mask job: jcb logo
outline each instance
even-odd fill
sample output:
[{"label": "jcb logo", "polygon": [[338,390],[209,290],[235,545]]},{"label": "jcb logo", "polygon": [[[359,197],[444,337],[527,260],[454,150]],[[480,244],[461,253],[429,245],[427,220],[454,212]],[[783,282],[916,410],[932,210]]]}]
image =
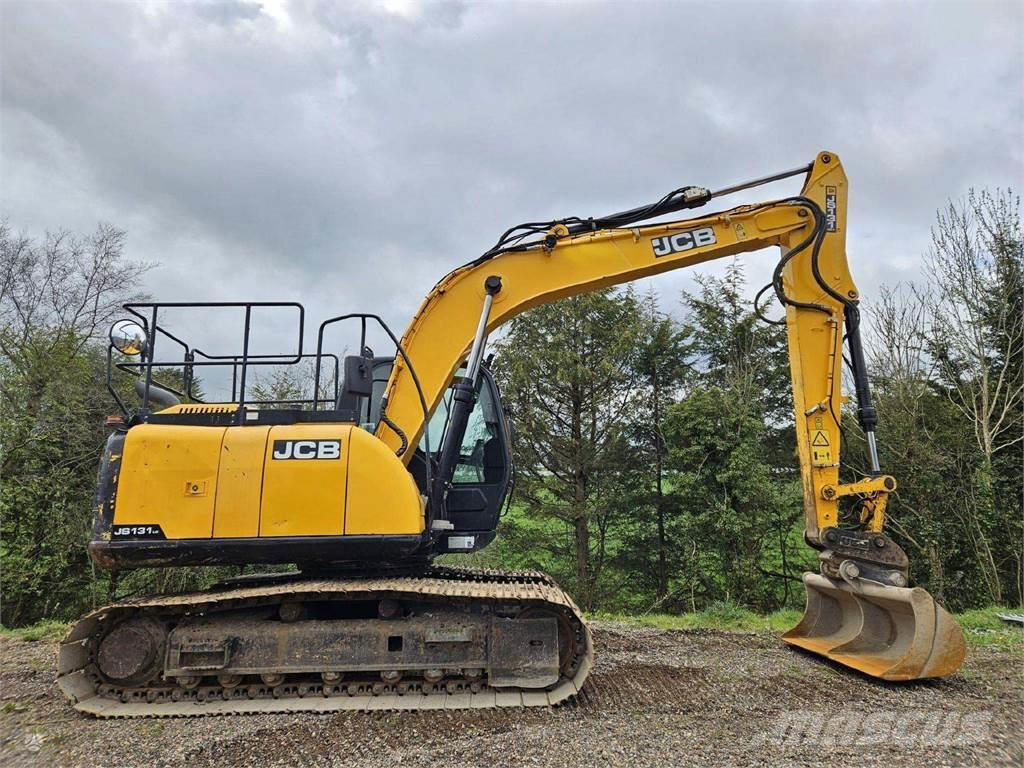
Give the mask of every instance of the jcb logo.
[{"label": "jcb logo", "polygon": [[833,186],[827,186],[825,197],[825,209],[826,231],[830,232],[834,232],[838,231],[838,216],[837,193],[837,187]]},{"label": "jcb logo", "polygon": [[272,458],[276,460],[325,460],[340,459],[341,453],[341,440],[275,440],[273,445]]},{"label": "jcb logo", "polygon": [[652,246],[655,257],[660,257],[676,253],[684,252],[694,248],[713,244],[717,242],[714,230],[710,226],[697,229],[664,236],[652,239]]}]

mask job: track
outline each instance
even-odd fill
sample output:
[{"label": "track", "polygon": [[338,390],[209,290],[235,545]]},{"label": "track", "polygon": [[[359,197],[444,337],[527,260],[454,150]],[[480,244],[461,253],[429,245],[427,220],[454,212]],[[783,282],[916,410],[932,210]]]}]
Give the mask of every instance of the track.
[{"label": "track", "polygon": [[[589,628],[572,600],[545,574],[530,572],[518,573],[433,567],[417,575],[352,578],[303,578],[290,575],[224,585],[205,592],[146,597],[113,604],[92,612],[73,625],[59,647],[57,683],[77,710],[102,718],[153,717],[182,717],[242,713],[320,712],[351,710],[400,710],[551,706],[576,696],[593,664],[593,644]],[[134,689],[106,683],[95,664],[100,639],[112,624],[131,615],[207,616],[225,610],[272,606],[293,601],[380,599],[427,600],[440,604],[482,607],[512,605],[555,612],[572,631],[571,654],[566,657],[558,683],[545,689],[512,689],[491,687],[480,681],[453,679],[441,684],[418,680],[389,684],[369,678],[330,683],[300,675],[289,675],[272,685],[255,677],[229,686],[200,683],[191,689],[162,680]]]}]

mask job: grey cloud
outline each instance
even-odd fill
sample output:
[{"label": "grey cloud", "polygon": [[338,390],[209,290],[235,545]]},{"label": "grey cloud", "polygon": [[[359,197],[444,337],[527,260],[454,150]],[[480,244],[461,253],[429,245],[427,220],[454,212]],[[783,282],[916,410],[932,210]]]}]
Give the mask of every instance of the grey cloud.
[{"label": "grey cloud", "polygon": [[[716,186],[805,162],[821,147],[841,153],[852,179],[851,246],[855,272],[866,291],[883,281],[913,278],[935,208],[972,185],[1020,183],[1024,14],[1019,4],[765,3],[461,4],[277,3],[128,4],[8,2],[2,5],[2,207],[12,224],[34,230],[64,227],[89,228],[101,217],[127,228],[133,256],[164,264],[151,274],[151,292],[165,298],[301,298],[317,315],[373,307],[401,326],[439,275],[485,249],[502,229],[521,220],[573,214],[594,215],[644,203],[685,182]],[[690,280],[678,275],[652,282],[668,297]],[[771,258],[751,258],[752,283],[768,274]]]},{"label": "grey cloud", "polygon": [[259,17],[262,12],[262,7],[259,2],[242,0],[237,2],[229,1],[216,2],[209,0],[204,0],[194,5],[193,11],[198,18],[206,20],[214,24],[230,26],[243,21],[250,21]]}]

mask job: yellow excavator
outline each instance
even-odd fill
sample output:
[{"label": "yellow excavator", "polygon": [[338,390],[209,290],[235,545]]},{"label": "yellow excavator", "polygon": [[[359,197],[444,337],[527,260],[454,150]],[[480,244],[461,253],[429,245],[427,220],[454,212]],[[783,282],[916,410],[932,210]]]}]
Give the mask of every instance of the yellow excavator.
[{"label": "yellow excavator", "polygon": [[[724,257],[776,246],[781,252],[769,287],[785,309],[807,544],[819,551],[820,573],[804,573],[807,601],[803,619],[782,639],[877,679],[908,680],[949,675],[960,666],[966,649],[959,625],[924,589],[910,587],[907,555],[884,532],[886,505],[897,481],[881,471],[858,312],[859,293],[848,271],[846,249],[848,181],[837,155],[822,151],[809,165],[714,191],[696,185],[677,188],[654,203],[603,217],[530,222],[508,230],[488,252],[446,275],[430,292],[400,340],[376,314],[341,315],[319,325],[316,352],[304,352],[305,310],[296,303],[128,304],[128,318],[113,325],[108,356],[108,387],[121,406],[101,461],[90,555],[98,566],[115,569],[202,565],[298,564],[299,571],[242,575],[200,592],[132,598],[94,611],[74,624],[60,646],[58,684],[77,709],[100,717],[171,716],[250,712],[546,706],[571,698],[583,687],[593,663],[592,633],[571,598],[544,574],[499,572],[433,564],[439,554],[477,552],[493,540],[513,474],[507,417],[484,353],[488,335],[513,317],[539,304]],[[229,309],[241,318],[242,351],[229,355],[207,354],[172,331],[166,318],[178,312]],[[849,483],[840,479],[843,357],[850,365],[858,418],[866,436],[870,473]],[[800,194],[683,220],[663,221],[666,215],[703,206],[715,198],[795,176],[805,177]],[[254,370],[270,365],[306,366],[312,378],[307,399],[255,400]],[[273,310],[295,319],[295,345],[281,354],[255,353],[254,316]],[[360,326],[360,353],[342,358],[325,352],[325,335],[347,320]],[[196,386],[216,370],[232,380],[227,402],[203,403]],[[366,344],[368,327],[394,347],[394,355],[376,356]],[[131,409],[123,402],[122,371],[132,375],[141,404]]]}]

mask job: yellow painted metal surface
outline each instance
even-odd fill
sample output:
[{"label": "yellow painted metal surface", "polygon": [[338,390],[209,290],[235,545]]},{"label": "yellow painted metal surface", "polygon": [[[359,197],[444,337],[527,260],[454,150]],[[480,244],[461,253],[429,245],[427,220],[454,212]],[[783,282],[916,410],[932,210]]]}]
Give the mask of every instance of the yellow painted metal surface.
[{"label": "yellow painted metal surface", "polygon": [[424,504],[411,474],[396,456],[376,437],[349,424],[299,424],[284,426],[249,426],[223,427],[160,425],[140,425],[128,431],[115,509],[115,524],[159,524],[169,539],[316,536],[320,535],[419,534],[424,530]]},{"label": "yellow painted metal surface", "polygon": [[113,525],[160,525],[167,538],[209,538],[212,533],[216,481],[224,428],[141,424],[132,428],[126,436],[119,477]]},{"label": "yellow painted metal surface", "polygon": [[[264,464],[263,492],[258,536],[273,537],[327,535],[341,535],[344,531],[346,476],[349,459],[349,439],[353,428],[351,424],[310,424],[271,426]],[[329,443],[340,441],[338,456],[334,457],[333,450],[317,454],[319,442]]]},{"label": "yellow painted metal surface", "polygon": [[[470,346],[482,303],[486,276],[500,275],[503,289],[495,298],[488,325],[488,333],[528,308],[569,296],[740,253],[778,245],[784,253],[795,250],[782,275],[788,298],[817,308],[787,306],[787,322],[808,535],[814,540],[819,530],[838,522],[837,501],[822,498],[822,487],[838,484],[841,345],[844,319],[842,302],[828,293],[815,278],[811,260],[817,251],[816,265],[824,283],[847,299],[859,297],[848,269],[845,248],[848,183],[840,161],[833,153],[821,152],[813,164],[801,192],[825,213],[825,230],[819,249],[807,244],[814,220],[808,207],[790,203],[743,206],[725,212],[679,222],[596,232],[561,240],[549,251],[539,249],[504,254],[477,266],[464,267],[449,274],[432,290],[403,336],[403,344],[419,376],[429,409],[435,408]],[[402,360],[398,359],[388,384],[388,414],[415,444],[422,432],[424,420],[418,394]],[[393,449],[399,445],[399,437],[382,422],[377,434]]]},{"label": "yellow painted metal surface", "polygon": [[[685,221],[596,232],[560,240],[551,251],[535,250],[503,254],[478,266],[461,267],[442,279],[426,298],[401,340],[422,385],[429,412],[434,410],[468,352],[483,304],[485,278],[494,275],[502,277],[502,290],[495,297],[487,327],[488,333],[530,308],[564,298],[736,254],[781,245],[787,233],[808,231],[810,219],[800,216],[800,207],[791,205],[766,210],[761,206],[748,206]],[[401,357],[397,359],[387,386],[388,416],[402,428],[413,446],[420,438],[425,424],[417,389]],[[401,439],[383,423],[377,434],[395,451]],[[662,238],[676,238],[676,251],[658,246]],[[412,458],[411,450],[402,458],[406,463]]]},{"label": "yellow painted metal surface", "polygon": [[213,536],[218,538],[258,537],[265,456],[270,426],[240,426],[227,428],[223,439],[215,502]]},{"label": "yellow painted metal surface", "polygon": [[[808,245],[789,259],[783,272],[783,286],[790,301],[819,308],[791,305],[786,310],[787,331],[793,388],[796,431],[803,485],[806,533],[810,539],[817,540],[819,530],[838,524],[838,502],[836,498],[826,498],[822,491],[826,486],[835,486],[839,480],[839,416],[841,408],[842,343],[844,318],[842,302],[827,292],[814,276],[815,247]],[[817,253],[817,268],[825,284],[847,300],[858,299],[858,293],[850,275],[845,252],[848,182],[838,157],[824,151],[818,155],[802,193],[820,207],[826,218],[825,233]],[[788,234],[782,250],[785,255],[805,242],[803,233]]]},{"label": "yellow painted metal surface", "polygon": [[349,443],[348,482],[345,527],[345,533],[350,535],[373,534],[420,534],[424,529],[424,516],[422,499],[411,475],[403,464],[385,444],[369,433],[354,427]]},{"label": "yellow painted metal surface", "polygon": [[[496,274],[502,278],[502,289],[495,299],[488,325],[489,332],[528,308],[569,296],[743,252],[778,246],[785,254],[797,250],[782,274],[787,297],[806,306],[790,305],[786,313],[808,536],[815,541],[820,529],[837,524],[837,496],[827,497],[823,489],[838,486],[840,389],[843,304],[814,278],[814,247],[805,247],[814,221],[809,208],[789,201],[736,208],[690,220],[596,232],[558,240],[553,249],[506,253],[483,264],[460,268],[443,279],[431,292],[403,336],[403,344],[417,370],[429,408],[434,409],[468,350],[483,301],[485,277]],[[358,533],[409,532],[420,517],[418,495],[409,476],[392,473],[398,436],[383,423],[378,429],[379,445],[357,437],[368,460],[352,462],[348,449],[336,460],[274,460],[270,448],[265,454],[261,513],[256,532],[259,536]],[[801,194],[823,210],[827,227],[817,249],[816,266],[825,284],[846,299],[858,298],[847,264],[845,247],[848,182],[837,156],[823,151],[814,161]],[[253,535],[254,484],[247,484],[246,458],[229,458],[220,479],[229,486],[217,492],[222,516],[215,535]],[[402,358],[397,359],[388,386],[388,415],[403,428],[411,444],[416,444],[425,424],[419,398]],[[269,440],[337,437],[351,427],[306,424],[273,428]],[[228,445],[255,437],[230,437]],[[344,522],[346,489],[348,496],[348,525]],[[230,428],[240,434],[254,427]],[[408,451],[400,462],[408,462],[414,452]]]},{"label": "yellow painted metal surface", "polygon": [[226,413],[234,413],[237,409],[237,403],[180,403],[160,410],[159,413],[164,415],[179,414],[203,414]]}]

